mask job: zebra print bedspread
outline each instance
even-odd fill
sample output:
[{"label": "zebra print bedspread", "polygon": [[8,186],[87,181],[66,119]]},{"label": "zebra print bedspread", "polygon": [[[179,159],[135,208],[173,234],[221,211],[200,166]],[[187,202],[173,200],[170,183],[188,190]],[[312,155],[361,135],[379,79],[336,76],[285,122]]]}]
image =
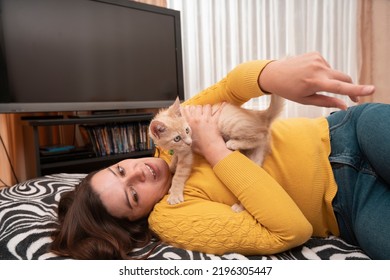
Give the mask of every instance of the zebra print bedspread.
[{"label": "zebra print bedspread", "polygon": [[[51,240],[50,235],[56,225],[56,212],[57,204],[62,193],[72,189],[83,178],[85,174],[67,174],[66,173],[40,177],[0,190],[0,259],[6,260],[19,259],[63,259],[47,251]],[[137,250],[132,254],[136,257],[143,256],[152,248],[157,245],[157,247],[149,257],[151,259],[171,259],[175,260],[182,259],[196,259],[200,260],[217,259],[339,259],[370,259],[358,248],[350,245],[335,237],[324,238],[312,238],[302,246],[280,254],[268,256],[245,256],[233,253],[220,256],[207,254],[180,249],[164,244],[151,243],[144,248]]]}]

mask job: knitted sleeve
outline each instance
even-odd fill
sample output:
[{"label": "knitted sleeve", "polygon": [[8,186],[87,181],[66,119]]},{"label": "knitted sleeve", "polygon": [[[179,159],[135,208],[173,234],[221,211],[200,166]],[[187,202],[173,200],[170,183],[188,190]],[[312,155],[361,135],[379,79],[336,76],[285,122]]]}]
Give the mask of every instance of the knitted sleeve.
[{"label": "knitted sleeve", "polygon": [[247,255],[254,254],[271,254],[289,249],[304,243],[312,235],[312,227],[296,205],[278,183],[261,168],[238,152],[234,152],[215,166],[214,170],[218,177],[238,198],[246,210],[239,213],[233,212],[229,205],[215,202],[195,196],[185,196],[185,201],[181,204],[172,206],[163,201],[157,205],[149,218],[150,226],[160,237],[164,241],[178,247],[215,254],[222,254],[230,252],[235,252]]},{"label": "knitted sleeve", "polygon": [[[258,97],[264,94],[261,90],[258,81],[259,76],[266,65],[273,60],[257,60],[243,63],[237,66],[227,74],[227,76],[217,83],[202,91],[182,104],[187,105],[197,105],[214,104],[222,102],[227,102],[238,105],[241,105],[252,98]],[[167,151],[159,150],[159,156],[170,162],[170,156]]]},{"label": "knitted sleeve", "polygon": [[267,64],[272,61],[267,60],[258,60],[254,61],[246,62],[237,66],[231,71],[227,75],[226,77],[216,84],[202,91],[195,96],[185,102],[186,105],[195,105],[214,104],[225,101],[233,104],[240,105],[244,103],[252,98],[261,96],[263,94],[258,83],[258,79],[261,72]]},{"label": "knitted sleeve", "polygon": [[[150,228],[164,241],[182,248],[216,254],[231,252],[246,254],[270,254],[283,251],[302,244],[312,235],[312,227],[297,206],[283,188],[263,169],[238,152],[234,152],[217,164],[212,171],[209,166],[201,167],[199,173],[190,175],[199,188],[185,189],[185,202],[175,205],[169,205],[165,198],[157,204],[149,217]],[[187,105],[194,104],[210,104],[226,101],[237,104],[242,104],[253,97],[257,97],[263,94],[258,84],[258,76],[269,61],[254,61],[240,65],[231,71],[225,78],[215,85],[203,91],[186,102]],[[213,201],[207,194],[207,188],[213,188],[218,189],[228,197],[232,194],[243,204],[246,210],[239,213],[233,212],[229,204]],[[211,181],[209,170],[217,177],[216,181]]]}]

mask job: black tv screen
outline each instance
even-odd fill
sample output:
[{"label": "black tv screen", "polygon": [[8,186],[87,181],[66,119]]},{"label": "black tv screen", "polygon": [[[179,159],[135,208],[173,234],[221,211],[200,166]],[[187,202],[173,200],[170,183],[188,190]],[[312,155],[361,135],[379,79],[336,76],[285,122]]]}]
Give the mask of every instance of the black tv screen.
[{"label": "black tv screen", "polygon": [[106,0],[102,1],[84,0],[0,0],[0,61],[1,65],[0,96],[0,112],[6,113],[15,112],[34,112],[107,110],[164,107],[171,104],[177,96],[184,100],[180,16],[178,11],[125,0]]}]

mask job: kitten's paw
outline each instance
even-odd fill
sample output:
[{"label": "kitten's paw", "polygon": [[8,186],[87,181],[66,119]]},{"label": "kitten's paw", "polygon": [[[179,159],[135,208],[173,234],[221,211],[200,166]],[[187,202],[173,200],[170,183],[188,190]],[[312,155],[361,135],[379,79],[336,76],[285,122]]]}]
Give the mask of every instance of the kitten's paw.
[{"label": "kitten's paw", "polygon": [[243,211],[245,209],[243,205],[240,203],[236,203],[232,205],[231,208],[234,212],[238,213]]},{"label": "kitten's paw", "polygon": [[182,193],[177,194],[171,193],[168,198],[167,200],[170,205],[173,205],[178,204],[184,201],[184,198]]},{"label": "kitten's paw", "polygon": [[230,141],[229,139],[226,143],[226,147],[231,150],[236,151],[234,150],[238,150],[242,147],[240,147],[240,142],[235,140],[230,139]]}]

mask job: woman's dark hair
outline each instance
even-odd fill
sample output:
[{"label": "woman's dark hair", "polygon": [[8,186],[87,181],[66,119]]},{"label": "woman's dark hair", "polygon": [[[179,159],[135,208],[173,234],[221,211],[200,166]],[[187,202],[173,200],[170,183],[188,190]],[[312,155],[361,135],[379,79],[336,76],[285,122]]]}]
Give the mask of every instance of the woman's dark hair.
[{"label": "woman's dark hair", "polygon": [[58,207],[58,228],[52,235],[53,241],[50,248],[53,253],[77,259],[132,259],[127,255],[135,248],[143,247],[149,243],[154,236],[148,225],[147,217],[134,221],[116,218],[110,215],[103,205],[98,195],[93,190],[91,186],[91,179],[96,172],[92,172],[85,177],[75,189],[62,195]]}]

